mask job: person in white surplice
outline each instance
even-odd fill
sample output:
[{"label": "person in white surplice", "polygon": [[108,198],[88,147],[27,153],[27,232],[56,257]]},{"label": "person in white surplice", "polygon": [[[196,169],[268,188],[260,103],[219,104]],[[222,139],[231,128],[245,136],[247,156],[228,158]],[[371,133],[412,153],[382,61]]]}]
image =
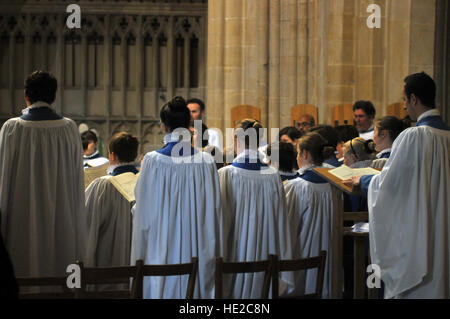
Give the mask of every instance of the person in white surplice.
[{"label": "person in white surplice", "polygon": [[41,71],[34,71],[25,81],[25,99],[27,106],[20,117],[9,119],[3,126],[0,132],[0,196],[1,230],[17,276],[53,276],[66,274],[66,267],[82,257],[85,247],[84,220],[84,185],[82,151],[81,141],[76,124],[71,119],[61,117],[50,105],[54,102],[57,88],[57,81],[51,74]]},{"label": "person in white surplice", "polygon": [[111,181],[111,178],[124,174],[137,174],[138,171],[133,163],[137,156],[139,142],[137,138],[126,132],[122,132],[114,135],[109,144],[109,158],[110,166],[108,169],[109,175],[95,179],[86,190],[85,195],[86,199],[85,203],[88,222],[88,237],[87,254],[85,260],[86,266],[93,267],[101,267],[122,266],[129,265],[130,261],[131,237],[131,224],[132,220],[131,209],[132,203],[123,196]]},{"label": "person in white surplice", "polygon": [[431,77],[423,72],[406,77],[403,92],[405,107],[410,117],[417,122],[415,127],[408,128],[397,137],[392,145],[391,154],[379,175],[358,177],[346,182],[350,184],[369,183],[368,198],[371,262],[381,268],[381,278],[385,284],[384,298],[450,298],[450,219],[450,128],[443,121],[435,107],[436,85]]},{"label": "person in white surplice", "polygon": [[[259,143],[258,131],[262,128],[258,121],[250,119],[244,119],[236,125],[235,140],[238,155],[230,165],[220,169],[219,174],[222,205],[226,219],[226,230],[230,231],[224,236],[229,244],[224,257],[226,261],[237,262],[266,260],[270,254],[278,255],[279,259],[293,259],[292,246],[294,240],[286,211],[285,196],[280,177],[277,170],[263,163],[261,154],[256,147]],[[230,281],[231,287],[224,287],[224,296],[234,298],[261,298],[264,273],[236,274]],[[283,272],[280,283],[280,290],[289,293],[293,291],[294,280],[291,273]]]},{"label": "person in white surplice", "polygon": [[[284,187],[286,194],[287,204],[289,215],[292,220],[292,226],[296,231],[296,239],[294,247],[295,251],[300,253],[301,258],[317,257],[321,250],[327,251],[327,255],[322,296],[324,298],[330,298],[331,290],[331,270],[330,263],[332,254],[331,251],[333,204],[337,201],[335,197],[340,195],[333,191],[329,183],[328,183],[313,171],[313,167],[321,167],[325,159],[334,154],[334,147],[326,147],[327,143],[319,133],[310,132],[305,135],[299,140],[297,148],[298,153],[297,158],[298,164],[302,173],[298,178],[285,182]],[[298,284],[304,294],[310,294],[315,292],[316,286],[317,270],[309,270],[306,274],[306,278],[300,278]]]},{"label": "person in white surplice", "polygon": [[[143,259],[146,264],[174,264],[190,262],[192,257],[199,257],[199,270],[195,286],[195,298],[214,298],[214,280],[215,258],[221,255],[220,245],[224,242],[221,240],[222,216],[218,176],[214,160],[209,154],[198,151],[191,146],[191,136],[188,130],[190,122],[190,114],[184,98],[176,97],[162,107],[160,114],[163,132],[169,133],[165,136],[166,145],[162,149],[146,154],[142,163],[141,170],[135,190],[136,204],[133,215],[133,228],[131,258],[131,264],[135,264],[136,260]],[[187,275],[178,277],[154,277],[144,278],[144,298],[185,298],[187,283]]]}]

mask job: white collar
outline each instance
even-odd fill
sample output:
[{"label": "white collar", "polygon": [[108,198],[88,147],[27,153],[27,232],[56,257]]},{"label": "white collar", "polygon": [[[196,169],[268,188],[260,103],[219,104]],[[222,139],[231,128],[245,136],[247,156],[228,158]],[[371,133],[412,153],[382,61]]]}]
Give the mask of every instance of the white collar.
[{"label": "white collar", "polygon": [[391,152],[391,148],[386,148],[388,149],[385,149],[379,152],[376,156],[376,158],[379,158],[377,159],[381,158],[382,155],[386,153]]},{"label": "white collar", "polygon": [[279,174],[281,175],[288,176],[294,176],[299,173],[296,171],[288,172],[279,170]]},{"label": "white collar", "polygon": [[361,134],[368,133],[374,131],[374,125],[372,124],[370,128],[367,130],[359,132]]},{"label": "white collar", "polygon": [[260,156],[260,152],[254,150],[246,149],[239,154],[236,157],[233,161],[233,163],[240,163],[244,162],[243,158],[249,158],[252,162],[252,160],[256,162],[256,161]]},{"label": "white collar", "polygon": [[432,109],[430,110],[429,110],[423,113],[418,117],[417,122],[418,122],[423,119],[427,117],[434,116],[439,116],[440,114],[438,110],[436,109]]},{"label": "white collar", "polygon": [[318,166],[313,164],[308,164],[308,165],[301,167],[297,172],[300,174],[298,175],[303,175],[305,172],[314,168]]},{"label": "white collar", "polygon": [[28,114],[28,111],[33,108],[35,108],[46,107],[51,108],[50,104],[47,103],[42,101],[38,101],[36,102],[22,110],[22,114]]},{"label": "white collar", "polygon": [[182,140],[183,136],[184,135],[169,133],[164,136],[164,144],[167,144],[173,142],[180,142]]},{"label": "white collar", "polygon": [[90,159],[94,156],[98,154],[99,152],[97,149],[94,153],[88,156],[87,155],[83,155],[83,158],[86,159]]},{"label": "white collar", "polygon": [[107,170],[107,174],[112,174],[115,169],[119,167],[124,166],[134,165],[134,162],[129,162],[125,163],[121,163],[113,165],[110,165]]}]

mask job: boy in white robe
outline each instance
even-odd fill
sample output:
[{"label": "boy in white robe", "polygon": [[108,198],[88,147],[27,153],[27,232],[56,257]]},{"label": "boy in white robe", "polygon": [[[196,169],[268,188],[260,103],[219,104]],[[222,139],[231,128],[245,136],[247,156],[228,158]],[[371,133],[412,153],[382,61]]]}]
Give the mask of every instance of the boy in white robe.
[{"label": "boy in white robe", "polygon": [[[297,160],[302,173],[300,177],[286,182],[284,186],[286,194],[287,204],[289,215],[293,223],[292,227],[296,230],[295,234],[296,238],[294,250],[300,254],[301,258],[317,257],[322,249],[327,252],[324,280],[324,284],[322,292],[322,298],[331,298],[331,263],[332,251],[331,251],[333,206],[336,200],[337,193],[333,191],[330,185],[311,169],[322,166],[324,160],[334,154],[334,149],[331,147],[326,147],[326,142],[319,133],[310,132],[300,138],[298,143]],[[308,270],[305,277],[299,277],[297,285],[302,288],[302,294],[310,294],[315,292],[316,288],[317,269]]]},{"label": "boy in white robe", "polygon": [[118,189],[111,183],[111,178],[123,174],[131,174],[136,175],[138,171],[133,163],[137,156],[139,141],[129,133],[122,132],[114,135],[109,144],[109,155],[110,167],[108,176],[98,178],[92,182],[86,190],[86,212],[88,220],[88,239],[87,252],[85,260],[86,266],[93,267],[100,267],[123,266],[129,265],[130,261],[132,218],[131,211],[132,203],[120,193]]},{"label": "boy in white robe", "polygon": [[73,121],[58,114],[49,105],[54,102],[58,82],[51,74],[41,71],[35,71],[27,78],[25,84],[25,100],[28,107],[23,112],[22,116],[8,120],[3,126],[0,132],[0,193],[1,231],[7,248],[10,254],[17,276],[54,276],[66,274],[66,267],[81,258],[85,249],[84,218],[84,189],[82,151],[81,142],[77,127]]},{"label": "boy in white robe", "polygon": [[[163,106],[160,113],[163,131],[168,133],[165,138],[166,144],[164,148],[146,154],[142,163],[141,170],[135,190],[136,204],[133,215],[133,226],[131,264],[142,258],[146,264],[174,264],[190,262],[192,257],[199,257],[199,266],[194,295],[195,298],[214,298],[214,280],[215,258],[222,254],[222,212],[221,208],[218,176],[214,159],[209,155],[193,148],[190,143],[191,137],[188,129],[190,121],[190,113],[183,98],[177,97]],[[187,283],[187,275],[171,277],[150,277],[144,279],[144,298],[185,298]]]},{"label": "boy in white robe", "polygon": [[[252,143],[250,135],[245,142],[241,138],[234,139],[237,144],[238,156],[234,159],[232,165],[219,169],[219,174],[222,205],[227,224],[225,238],[228,244],[228,249],[224,255],[225,261],[233,262],[256,261],[266,260],[270,254],[278,255],[279,259],[293,259],[292,245],[294,240],[286,211],[285,196],[278,171],[263,162],[257,147],[259,140],[255,132]],[[264,273],[251,274],[238,274],[229,281],[231,288],[224,288],[224,296],[234,298],[261,298]],[[240,122],[236,127],[246,134],[262,128],[258,121],[248,119]],[[281,279],[281,291],[288,289],[287,293],[291,293],[294,288],[294,280],[291,272],[283,272]]]}]

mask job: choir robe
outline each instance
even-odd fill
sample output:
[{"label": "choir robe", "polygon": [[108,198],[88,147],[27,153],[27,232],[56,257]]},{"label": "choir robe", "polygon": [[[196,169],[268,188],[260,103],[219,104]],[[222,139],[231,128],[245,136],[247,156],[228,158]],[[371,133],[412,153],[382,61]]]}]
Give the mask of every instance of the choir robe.
[{"label": "choir robe", "polygon": [[[322,249],[327,252],[322,298],[331,298],[331,281],[332,235],[333,205],[341,194],[333,190],[329,183],[312,171],[313,165],[307,169],[303,169],[303,173],[299,178],[288,181],[284,184],[287,202],[287,208],[295,230],[295,242],[294,249],[298,252],[302,258],[317,257]],[[317,269],[307,270],[306,277],[299,277],[297,285],[302,288],[302,294],[309,294],[315,292],[316,287]]]},{"label": "choir robe", "polygon": [[369,185],[368,196],[370,236],[370,248],[372,263],[379,265],[381,269],[381,277],[385,285],[385,298],[450,298],[450,238],[448,234],[450,230],[449,218],[450,206],[450,133],[448,126],[431,110],[420,116],[417,126],[403,131],[394,142],[390,157],[380,174],[373,177]]},{"label": "choir robe", "polygon": [[[222,215],[218,176],[214,160],[209,154],[196,151],[186,142],[176,142],[168,135],[167,144],[162,150],[147,153],[144,158],[135,191],[136,204],[133,210],[133,227],[131,257],[131,264],[135,264],[136,260],[143,259],[146,264],[174,264],[191,262],[191,257],[199,257],[199,267],[195,287],[194,298],[214,298],[214,281],[215,259],[222,254]],[[171,277],[147,277],[144,281],[144,298],[185,298],[188,276]],[[191,154],[184,153],[186,149],[190,150]],[[176,150],[181,147],[180,153]]]},{"label": "choir robe", "polygon": [[[266,260],[269,254],[275,254],[280,259],[290,259],[294,258],[292,247],[294,239],[286,211],[285,196],[280,178],[277,170],[265,164],[260,160],[262,156],[259,152],[247,150],[236,157],[233,164],[220,169],[219,174],[222,205],[226,219],[226,227],[224,227],[228,232],[225,236],[228,248],[224,257],[225,261],[233,262],[256,261]],[[264,273],[250,273],[224,277],[230,279],[225,281],[224,290],[224,296],[232,298],[261,298]],[[280,281],[280,292],[286,295],[294,292],[294,280],[291,272],[283,272]]]},{"label": "choir robe", "polygon": [[67,266],[82,258],[85,247],[84,183],[81,141],[76,124],[70,119],[61,117],[45,103],[39,102],[24,111],[21,117],[9,119],[3,126],[0,132],[0,195],[1,231],[12,260],[16,276],[48,276],[65,275]]},{"label": "choir robe", "polygon": [[100,267],[123,266],[129,265],[130,261],[132,218],[131,211],[132,205],[113,185],[110,181],[110,177],[129,172],[135,174],[139,173],[133,165],[121,165],[112,170],[110,175],[98,178],[93,181],[85,191],[85,203],[87,218],[87,225],[88,239],[86,256],[84,260],[87,267]]}]

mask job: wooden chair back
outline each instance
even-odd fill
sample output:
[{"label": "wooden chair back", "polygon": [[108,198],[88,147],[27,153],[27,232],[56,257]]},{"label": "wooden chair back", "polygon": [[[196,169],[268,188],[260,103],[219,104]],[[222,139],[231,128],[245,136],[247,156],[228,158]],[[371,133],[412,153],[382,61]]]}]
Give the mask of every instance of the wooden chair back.
[{"label": "wooden chair back", "polygon": [[[135,266],[105,267],[84,267],[83,262],[77,262],[81,271],[81,288],[76,289],[76,298],[81,299],[142,299],[142,278],[143,260],[138,260]],[[114,288],[106,290],[100,290],[98,285],[113,285]],[[94,292],[88,289],[87,285],[94,285]],[[129,288],[118,288],[122,286],[128,286]],[[130,287],[130,280],[133,279]]]},{"label": "wooden chair back", "polygon": [[[19,299],[73,299],[75,296],[75,292],[67,287],[67,277],[59,276],[61,277],[20,277],[16,278],[19,288]],[[33,287],[37,288],[43,292],[27,292],[23,291]],[[45,290],[49,290],[49,292],[44,292]]]},{"label": "wooden chair back", "polygon": [[311,115],[314,119],[316,124],[318,124],[318,109],[316,106],[309,104],[300,104],[293,106],[291,109],[291,125],[298,128],[298,121],[301,116],[307,114]]},{"label": "wooden chair back", "polygon": [[248,118],[253,119],[260,121],[261,121],[261,111],[258,107],[250,105],[239,105],[232,108],[231,109],[231,122],[233,126],[234,127],[235,127],[237,123],[241,120]]},{"label": "wooden chair back", "polygon": [[353,125],[354,123],[354,119],[353,104],[341,104],[334,106],[332,109],[332,123],[334,126],[345,125]]},{"label": "wooden chair back", "polygon": [[273,265],[272,268],[272,298],[279,298],[279,273],[285,271],[297,271],[317,268],[316,291],[312,294],[308,294],[300,296],[293,298],[304,299],[320,299],[322,294],[326,257],[326,251],[321,251],[319,255],[320,256],[303,259],[283,260],[278,260],[278,256],[274,255],[271,256]]},{"label": "wooden chair back", "polygon": [[272,269],[271,259],[263,261],[249,262],[224,262],[222,257],[216,258],[215,281],[215,299],[223,299],[223,275],[226,274],[251,273],[259,272],[263,272],[266,274],[264,276],[263,289],[261,293],[261,299],[267,299],[269,294],[270,286],[270,280],[272,272],[271,267]]},{"label": "wooden chair back", "polygon": [[394,116],[400,119],[404,119],[408,114],[406,110],[404,110],[404,103],[396,103],[389,105],[387,108],[387,113],[385,113],[389,116]]},{"label": "wooden chair back", "polygon": [[189,275],[187,288],[186,293],[186,299],[193,299],[194,295],[195,284],[196,278],[198,271],[198,257],[192,257],[190,263],[177,264],[157,265],[144,265],[142,271],[143,277],[148,276],[170,276]]}]

